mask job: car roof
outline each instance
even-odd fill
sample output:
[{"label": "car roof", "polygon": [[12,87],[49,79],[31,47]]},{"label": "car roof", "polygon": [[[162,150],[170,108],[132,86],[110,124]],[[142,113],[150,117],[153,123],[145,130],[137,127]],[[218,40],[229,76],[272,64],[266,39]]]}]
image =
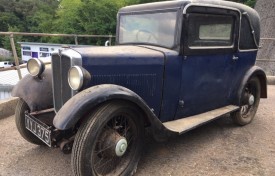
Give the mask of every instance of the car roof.
[{"label": "car roof", "polygon": [[239,10],[243,13],[244,12],[250,13],[248,14],[252,16],[256,16],[258,15],[256,11],[253,9],[247,6],[240,3],[230,2],[232,1],[216,0],[175,0],[173,1],[166,1],[149,3],[133,5],[124,7],[119,10],[120,13],[127,12],[143,11],[152,10],[170,9],[177,8],[183,8],[188,5],[194,5],[198,4],[199,5],[204,4],[202,5],[207,5],[211,6],[212,5],[217,6],[234,8]]}]

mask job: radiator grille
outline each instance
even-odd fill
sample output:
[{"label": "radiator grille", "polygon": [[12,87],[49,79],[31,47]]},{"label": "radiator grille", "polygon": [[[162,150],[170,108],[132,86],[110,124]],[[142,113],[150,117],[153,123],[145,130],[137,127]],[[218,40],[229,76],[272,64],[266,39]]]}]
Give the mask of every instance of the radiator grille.
[{"label": "radiator grille", "polygon": [[61,108],[62,104],[61,98],[62,100],[62,94],[61,89],[62,91],[61,78],[61,60],[59,55],[52,55],[52,63],[53,87],[53,92],[54,104],[56,111],[57,111]]},{"label": "radiator grille", "polygon": [[61,56],[62,65],[61,70],[62,80],[61,78],[62,88],[62,101],[64,105],[72,96],[72,91],[68,83],[68,72],[71,67],[71,59],[69,57],[62,55],[64,56]]},{"label": "radiator grille", "polygon": [[[53,91],[54,99],[53,101],[56,112],[58,112],[65,103],[75,94],[70,87],[68,83],[68,72],[71,67],[75,65],[81,65],[81,60],[78,56],[78,58],[70,57],[66,55],[53,54],[52,57],[52,63],[53,83]],[[76,54],[71,52],[70,52],[69,54]]]}]

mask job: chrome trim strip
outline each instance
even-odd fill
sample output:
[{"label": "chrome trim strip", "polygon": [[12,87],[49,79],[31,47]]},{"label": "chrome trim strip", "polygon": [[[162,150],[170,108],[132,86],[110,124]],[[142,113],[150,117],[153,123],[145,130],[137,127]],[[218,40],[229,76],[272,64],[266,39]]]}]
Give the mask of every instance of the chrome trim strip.
[{"label": "chrome trim strip", "polygon": [[[76,66],[74,65],[81,66],[82,66],[82,58],[80,54],[74,50],[70,49],[67,49],[63,51],[62,54],[63,55],[69,57],[71,60],[71,67]],[[73,90],[71,90],[71,96],[74,96],[77,92]]]},{"label": "chrome trim strip", "polygon": [[240,49],[237,51],[241,52],[245,52],[254,51],[258,51],[258,49],[246,49],[244,50]]},{"label": "chrome trim strip", "polygon": [[[84,75],[81,68],[78,66],[74,66],[70,68],[68,72],[68,82],[71,88],[72,89],[76,91],[80,90],[82,88],[84,81]],[[74,68],[78,71],[80,79],[80,83],[77,89],[73,89],[73,87],[70,83],[70,74],[69,74],[72,68],[73,69]]]},{"label": "chrome trim strip", "polygon": [[231,46],[202,46],[204,47],[198,46],[187,46],[191,49],[222,49],[220,48],[225,49],[229,49],[234,48],[233,45],[229,45]]},{"label": "chrome trim strip", "polygon": [[[63,48],[58,51],[55,52],[51,55],[57,55],[59,56],[61,65],[59,66],[62,66],[62,62],[61,57],[63,55],[69,58],[70,58],[71,62],[71,66],[70,64],[71,67],[78,65],[76,66],[82,66],[82,58],[80,54],[74,50],[69,48],[70,49],[65,49]],[[54,88],[54,78],[53,80],[53,86],[52,84],[53,92],[53,97],[54,107],[56,107],[55,103]],[[78,92],[71,89],[71,97],[75,95]],[[52,76],[54,76],[53,72],[53,68],[52,71]],[[56,108],[54,108],[54,109],[57,114]],[[60,84],[62,84],[61,82]],[[62,101],[61,99],[60,101]],[[62,78],[62,75],[61,76]],[[62,95],[61,96],[62,98]]]},{"label": "chrome trim strip", "polygon": [[[52,67],[52,86],[53,100],[54,110],[56,114],[57,112],[55,107],[56,107],[55,95],[54,90],[54,81],[53,76],[54,78],[53,65]],[[61,57],[61,49],[57,51],[55,51],[53,52],[51,58],[51,63],[53,64],[53,57],[54,55],[58,55],[58,57]]]},{"label": "chrome trim strip", "polygon": [[[38,77],[43,73],[45,69],[45,65],[40,59],[36,58],[31,58],[27,63],[27,69],[30,75],[34,76],[32,77],[37,77],[38,75]],[[39,69],[38,73],[34,75],[30,72],[29,67],[29,63],[31,60],[35,60],[37,63],[39,67]]]},{"label": "chrome trim strip", "polygon": [[183,10],[183,14],[187,14],[187,9],[192,6],[205,7],[211,7],[223,9],[233,10],[239,12],[240,16],[241,14],[240,10],[236,8],[230,7],[219,5],[208,4],[200,3],[193,3],[191,0],[191,3],[185,6]]},{"label": "chrome trim strip", "polygon": [[152,14],[152,12],[154,13],[158,13],[164,11],[176,11],[180,9],[182,7],[178,6],[180,7],[170,8],[156,9],[144,10],[136,11],[120,12],[116,15],[120,16],[118,15],[133,14],[139,14],[151,12]]},{"label": "chrome trim strip", "polygon": [[[187,9],[192,6],[207,7],[211,7],[223,9],[233,10],[238,12],[239,14],[239,29],[238,33],[239,31],[238,42],[238,51],[240,51],[239,48],[240,37],[241,27],[241,22],[242,14],[240,10],[236,8],[228,7],[220,5],[207,4],[197,3],[193,3],[192,0],[191,1],[191,3],[185,6],[183,10],[183,13],[184,15],[187,14]],[[233,44],[232,48],[234,48],[234,41]],[[222,48],[229,48],[227,47],[219,47]],[[207,48],[209,48],[208,46]]]}]

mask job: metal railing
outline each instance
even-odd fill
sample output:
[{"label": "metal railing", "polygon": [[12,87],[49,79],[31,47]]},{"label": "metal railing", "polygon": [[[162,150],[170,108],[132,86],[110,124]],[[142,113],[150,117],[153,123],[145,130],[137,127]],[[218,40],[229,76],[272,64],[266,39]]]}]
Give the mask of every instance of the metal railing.
[{"label": "metal railing", "polygon": [[[16,32],[0,32],[0,36],[9,36],[13,55],[15,63],[15,67],[13,68],[12,69],[16,69],[18,74],[19,79],[22,79],[22,75],[20,69],[18,56],[16,50],[14,39],[14,36],[32,36],[51,37],[73,37],[74,39],[75,45],[78,45],[78,39],[79,37],[86,38],[108,38],[110,44],[112,42],[112,38],[115,38],[115,36],[109,35],[89,35],[71,34],[59,34],[41,33],[34,33]],[[1,69],[1,71],[10,70],[12,70],[10,69]]]},{"label": "metal railing", "polygon": [[[19,66],[19,61],[18,56],[16,50],[14,39],[14,36],[36,36],[47,37],[45,36],[52,37],[73,37],[74,39],[75,45],[78,45],[78,38],[82,37],[87,38],[108,38],[110,44],[112,40],[112,38],[115,38],[115,36],[109,35],[88,35],[70,34],[59,34],[41,33],[34,33],[16,32],[0,32],[0,37],[1,35],[5,36],[9,36],[13,55],[15,63],[15,67],[11,68],[1,69],[1,71],[12,70],[17,70],[18,75],[19,79],[22,79],[22,75],[20,69],[20,68],[24,68],[27,66]],[[266,62],[275,62],[275,60],[268,58],[270,59],[257,59],[257,61]],[[262,41],[270,41],[270,40],[275,42],[275,38],[260,38],[262,44]]]}]

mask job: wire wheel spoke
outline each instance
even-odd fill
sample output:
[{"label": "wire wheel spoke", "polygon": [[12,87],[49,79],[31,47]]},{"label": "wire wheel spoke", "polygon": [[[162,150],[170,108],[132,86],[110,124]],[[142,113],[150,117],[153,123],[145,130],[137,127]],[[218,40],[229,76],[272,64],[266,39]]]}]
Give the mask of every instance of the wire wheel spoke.
[{"label": "wire wheel spoke", "polygon": [[144,120],[142,114],[137,107],[128,102],[120,101],[113,101],[100,106],[91,113],[90,117],[83,121],[76,135],[72,153],[72,162],[74,175],[86,175],[109,176],[131,175],[136,168],[137,165],[140,158],[143,147],[144,133]]},{"label": "wire wheel spoke", "polygon": [[234,113],[232,113],[232,118],[235,124],[239,125],[243,126],[248,124],[251,123],[254,118],[260,101],[260,97],[261,89],[260,81],[257,77],[253,77],[248,80],[243,91],[241,95],[241,99],[240,104],[241,102],[240,110]]},{"label": "wire wheel spoke", "polygon": [[99,162],[94,166],[97,171],[101,173],[99,174],[108,174],[114,166],[115,162],[113,162],[114,158],[108,159],[110,158],[101,158],[100,162]]},{"label": "wire wheel spoke", "polygon": [[[102,131],[97,140],[95,149],[92,154],[93,166],[95,170],[98,175],[117,175],[117,173],[120,173],[123,168],[127,167],[130,160],[129,150],[130,152],[133,145],[132,145],[134,138],[133,127],[133,123],[129,123],[130,119],[125,115],[118,115],[109,120],[102,130]],[[127,148],[125,152],[121,157],[116,154],[116,149],[117,143],[120,139],[125,139],[127,142]]]}]

